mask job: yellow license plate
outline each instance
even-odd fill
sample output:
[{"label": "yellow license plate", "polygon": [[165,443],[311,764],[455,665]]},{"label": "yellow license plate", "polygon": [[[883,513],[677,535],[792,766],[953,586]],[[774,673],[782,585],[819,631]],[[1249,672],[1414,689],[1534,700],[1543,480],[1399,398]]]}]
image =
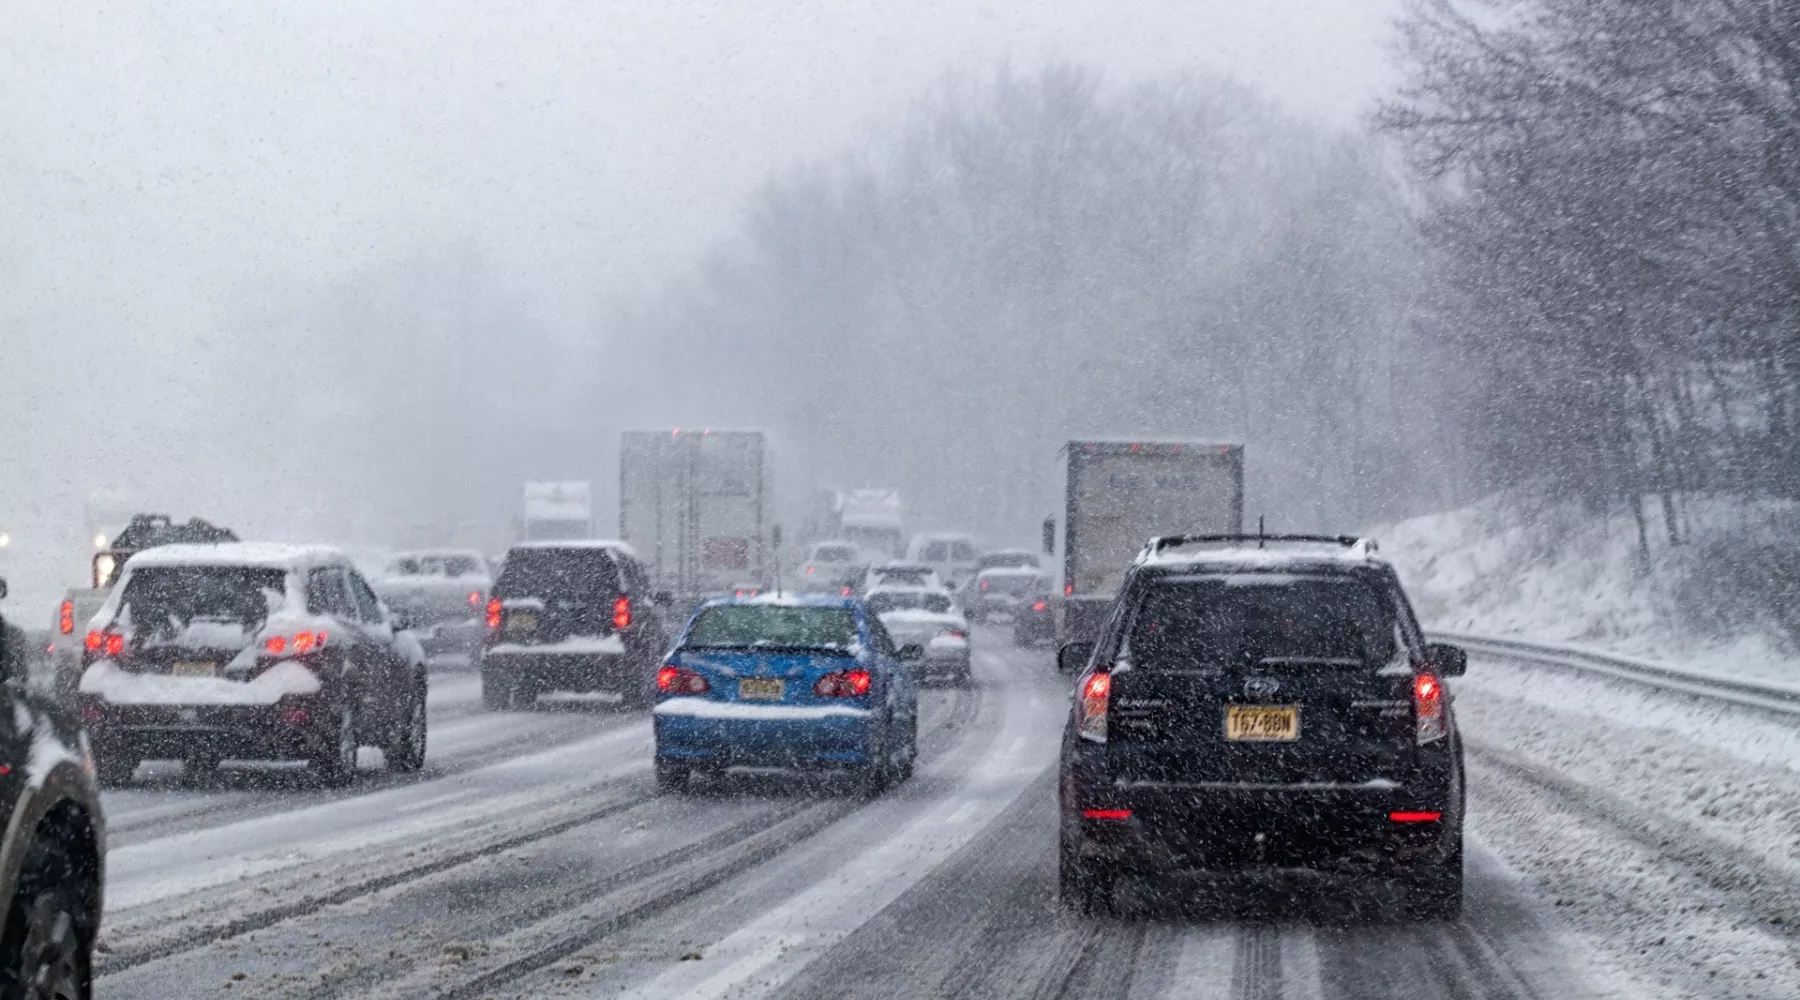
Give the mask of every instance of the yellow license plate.
[{"label": "yellow license plate", "polygon": [[781,678],[741,678],[739,682],[738,694],[740,699],[749,700],[780,700],[784,697],[785,683]]},{"label": "yellow license plate", "polygon": [[1226,739],[1230,741],[1293,741],[1298,739],[1298,706],[1269,706],[1227,705],[1225,722]]},{"label": "yellow license plate", "polygon": [[513,632],[527,632],[536,630],[538,626],[538,619],[535,612],[521,611],[509,613],[506,617],[506,630]]},{"label": "yellow license plate", "polygon": [[217,675],[217,663],[209,661],[178,661],[172,664],[171,672],[172,676],[183,677],[211,677]]}]

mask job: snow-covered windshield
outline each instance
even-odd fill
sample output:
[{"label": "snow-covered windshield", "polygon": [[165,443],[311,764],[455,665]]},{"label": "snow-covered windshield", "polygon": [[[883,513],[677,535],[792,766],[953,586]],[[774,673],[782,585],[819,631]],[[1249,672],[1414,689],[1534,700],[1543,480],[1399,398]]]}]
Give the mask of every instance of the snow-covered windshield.
[{"label": "snow-covered windshield", "polygon": [[283,600],[286,572],[278,568],[200,565],[196,566],[155,566],[132,570],[121,593],[119,618],[131,622],[134,628],[152,635],[177,633],[193,622],[219,622],[258,627]]},{"label": "snow-covered windshield", "polygon": [[708,607],[695,618],[681,644],[686,648],[772,648],[846,650],[856,645],[857,633],[854,611],[846,608],[795,606],[772,604],[742,604]]}]

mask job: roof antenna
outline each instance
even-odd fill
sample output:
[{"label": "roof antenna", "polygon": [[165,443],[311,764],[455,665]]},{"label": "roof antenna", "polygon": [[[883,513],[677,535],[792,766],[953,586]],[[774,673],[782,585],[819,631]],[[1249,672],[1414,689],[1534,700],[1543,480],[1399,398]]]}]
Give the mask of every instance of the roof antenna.
[{"label": "roof antenna", "polygon": [[1258,520],[1258,535],[1259,549],[1263,549],[1265,545],[1264,541],[1265,535],[1264,525],[1265,515],[1259,513]]}]

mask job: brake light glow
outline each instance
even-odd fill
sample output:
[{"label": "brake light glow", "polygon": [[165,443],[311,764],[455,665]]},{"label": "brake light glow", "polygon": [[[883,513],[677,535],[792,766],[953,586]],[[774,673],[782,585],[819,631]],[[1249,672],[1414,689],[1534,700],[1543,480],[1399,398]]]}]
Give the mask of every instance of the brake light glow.
[{"label": "brake light glow", "polygon": [[1093,742],[1103,743],[1107,741],[1107,719],[1109,706],[1111,682],[1110,673],[1098,672],[1088,675],[1082,682],[1080,688],[1080,700],[1077,730],[1079,736]]},{"label": "brake light glow", "polygon": [[1073,586],[1072,582],[1067,582],[1065,585],[1065,596],[1071,596],[1073,592]]},{"label": "brake light glow", "polygon": [[990,581],[984,579],[979,582],[979,589],[984,592],[988,590]]},{"label": "brake light glow", "polygon": [[1424,744],[1444,738],[1447,734],[1447,723],[1442,682],[1433,674],[1418,674],[1414,680],[1414,694],[1416,725],[1416,743]]},{"label": "brake light glow", "polygon": [[1405,823],[1438,822],[1441,818],[1441,812],[1433,811],[1396,811],[1389,814],[1390,821]]},{"label": "brake light glow", "polygon": [[866,670],[858,668],[828,673],[819,679],[814,688],[815,694],[821,697],[859,697],[867,694],[872,684],[872,675]]},{"label": "brake light glow", "polygon": [[842,596],[847,597],[851,596],[852,592],[852,588],[847,586],[842,588]]},{"label": "brake light glow", "polygon": [[1119,821],[1130,819],[1132,811],[1128,809],[1084,809],[1083,814],[1084,818],[1100,820]]},{"label": "brake light glow", "polygon": [[812,565],[805,566],[805,571],[806,575],[814,575],[816,567]]},{"label": "brake light glow", "polygon": [[941,638],[966,639],[966,631],[954,628],[946,628],[938,631],[937,636]]},{"label": "brake light glow", "polygon": [[284,724],[293,725],[306,725],[311,722],[310,713],[306,708],[291,708],[281,712],[280,719]]},{"label": "brake light glow", "polygon": [[59,630],[61,634],[68,635],[72,634],[74,630],[74,608],[72,600],[66,599],[61,602],[59,613]]},{"label": "brake light glow", "polygon": [[488,601],[486,609],[486,628],[490,631],[498,631],[501,626],[502,616],[502,601],[498,598],[493,598]]},{"label": "brake light glow", "polygon": [[632,623],[632,611],[630,598],[622,596],[616,599],[613,606],[613,623],[615,630],[622,631],[630,627]]},{"label": "brake light glow", "polygon": [[1047,601],[1040,600],[1033,603],[1032,610],[1036,612],[1042,612],[1047,610]]},{"label": "brake light glow", "polygon": [[468,602],[471,607],[476,607],[481,605],[482,601],[480,592],[476,591],[471,591],[468,595]]},{"label": "brake light glow", "polygon": [[694,670],[673,665],[664,665],[659,671],[657,677],[658,691],[670,694],[705,694],[711,689],[705,676]]},{"label": "brake light glow", "polygon": [[286,655],[290,652],[296,655],[303,654],[323,646],[327,637],[327,632],[300,631],[291,636],[283,635],[272,636],[265,641],[265,649],[269,655],[277,656]]},{"label": "brake light glow", "polygon": [[89,653],[99,652],[108,657],[116,657],[122,654],[124,646],[124,637],[120,633],[109,631],[90,631],[85,635],[84,646]]}]

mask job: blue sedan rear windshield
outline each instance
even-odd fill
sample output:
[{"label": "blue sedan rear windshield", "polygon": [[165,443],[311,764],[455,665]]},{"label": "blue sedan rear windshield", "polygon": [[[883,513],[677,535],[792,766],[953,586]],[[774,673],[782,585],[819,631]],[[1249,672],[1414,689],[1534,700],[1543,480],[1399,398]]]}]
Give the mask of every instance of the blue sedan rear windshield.
[{"label": "blue sedan rear windshield", "polygon": [[682,645],[690,647],[757,648],[850,649],[858,640],[853,610],[846,608],[742,604],[715,606],[702,611],[691,626]]}]

